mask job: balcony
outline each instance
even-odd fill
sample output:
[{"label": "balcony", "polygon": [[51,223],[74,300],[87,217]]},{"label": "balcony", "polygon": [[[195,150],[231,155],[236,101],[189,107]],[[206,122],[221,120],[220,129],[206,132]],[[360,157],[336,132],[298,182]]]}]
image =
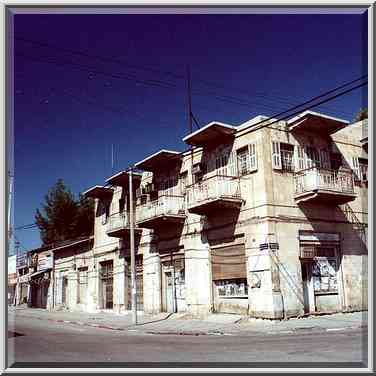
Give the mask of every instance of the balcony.
[{"label": "balcony", "polygon": [[185,210],[185,201],[183,196],[169,195],[163,195],[158,197],[158,199],[139,206],[137,208],[137,225],[142,228],[154,229],[169,225],[180,224],[184,223],[186,217]]},{"label": "balcony", "polygon": [[192,213],[202,215],[207,215],[214,211],[228,209],[239,210],[243,200],[242,200],[240,193],[240,182],[238,177],[216,175],[205,179],[188,187],[187,188],[187,207],[189,212]]},{"label": "balcony", "polygon": [[[109,221],[107,225],[106,234],[111,237],[123,238],[126,237],[130,236],[129,231],[130,233],[130,228],[129,213],[123,212],[119,213],[112,214],[109,218]],[[143,231],[140,229],[135,227],[135,232],[137,233]]]},{"label": "balcony", "polygon": [[315,167],[297,172],[294,177],[295,183],[295,200],[298,204],[305,202],[319,203],[337,205],[343,204],[354,200],[356,197],[354,190],[353,175],[351,170],[341,170],[337,171],[321,168]]}]

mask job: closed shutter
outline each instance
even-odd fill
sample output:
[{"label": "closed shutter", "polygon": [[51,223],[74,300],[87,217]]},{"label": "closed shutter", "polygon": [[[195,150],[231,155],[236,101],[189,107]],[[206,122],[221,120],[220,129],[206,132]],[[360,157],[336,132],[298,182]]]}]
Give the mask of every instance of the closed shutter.
[{"label": "closed shutter", "polygon": [[212,274],[212,280],[224,280],[240,278],[247,278],[246,267],[245,247],[243,243],[242,245],[235,245],[212,249],[211,252]]},{"label": "closed shutter", "polygon": [[304,170],[305,168],[305,161],[303,147],[299,145],[297,145],[296,150],[296,156],[297,162],[295,165],[298,171],[300,170]]},{"label": "closed shutter", "polygon": [[275,169],[281,170],[282,168],[280,150],[280,143],[278,142],[272,141],[272,168]]},{"label": "closed shutter", "polygon": [[232,151],[229,155],[228,168],[230,177],[231,176],[237,176],[237,170],[236,155],[234,151]]},{"label": "closed shutter", "polygon": [[250,167],[250,171],[252,172],[257,170],[257,158],[256,147],[256,143],[255,145],[254,143],[249,145],[249,155]]}]

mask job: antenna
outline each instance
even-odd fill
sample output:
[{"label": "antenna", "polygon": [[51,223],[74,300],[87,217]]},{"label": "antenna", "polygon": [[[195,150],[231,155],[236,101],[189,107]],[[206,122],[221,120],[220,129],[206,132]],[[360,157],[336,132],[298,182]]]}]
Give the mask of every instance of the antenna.
[{"label": "antenna", "polygon": [[114,170],[114,146],[115,145],[111,144],[111,171],[113,174]]},{"label": "antenna", "polygon": [[192,133],[192,112],[191,93],[191,79],[190,68],[188,64],[187,66],[187,86],[188,104],[188,117],[189,129],[189,133]]}]

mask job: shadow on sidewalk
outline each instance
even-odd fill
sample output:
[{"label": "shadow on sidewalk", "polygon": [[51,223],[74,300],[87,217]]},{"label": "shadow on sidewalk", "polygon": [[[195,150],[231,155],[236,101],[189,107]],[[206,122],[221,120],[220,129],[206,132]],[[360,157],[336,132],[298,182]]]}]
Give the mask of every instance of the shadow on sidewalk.
[{"label": "shadow on sidewalk", "polygon": [[161,319],[159,319],[151,321],[144,322],[130,325],[129,327],[128,325],[128,329],[130,327],[141,326],[145,325],[159,322],[164,321],[170,318],[173,314],[174,313],[169,313],[167,316]]}]

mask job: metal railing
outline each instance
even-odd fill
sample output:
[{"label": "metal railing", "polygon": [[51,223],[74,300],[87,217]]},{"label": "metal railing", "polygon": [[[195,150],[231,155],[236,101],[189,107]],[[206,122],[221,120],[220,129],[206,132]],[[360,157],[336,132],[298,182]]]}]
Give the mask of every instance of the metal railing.
[{"label": "metal railing", "polygon": [[184,196],[172,195],[161,195],[156,200],[140,205],[136,207],[136,222],[140,222],[149,219],[157,217],[163,215],[173,215],[180,216],[185,214],[185,203]]},{"label": "metal railing", "polygon": [[314,190],[322,189],[339,193],[354,193],[354,187],[353,174],[351,170],[338,170],[338,171],[316,167],[312,167],[298,172],[294,174],[295,188],[295,194],[298,194]]},{"label": "metal railing", "polygon": [[189,207],[197,204],[203,202],[210,200],[230,198],[241,198],[240,189],[240,181],[238,177],[218,175],[214,175],[214,176],[204,179],[187,187],[186,193],[187,197],[187,206]]},{"label": "metal railing", "polygon": [[108,222],[106,232],[111,232],[117,230],[124,229],[130,226],[129,215],[129,213],[125,212],[118,212],[120,213],[115,213],[109,216],[109,220]]}]

